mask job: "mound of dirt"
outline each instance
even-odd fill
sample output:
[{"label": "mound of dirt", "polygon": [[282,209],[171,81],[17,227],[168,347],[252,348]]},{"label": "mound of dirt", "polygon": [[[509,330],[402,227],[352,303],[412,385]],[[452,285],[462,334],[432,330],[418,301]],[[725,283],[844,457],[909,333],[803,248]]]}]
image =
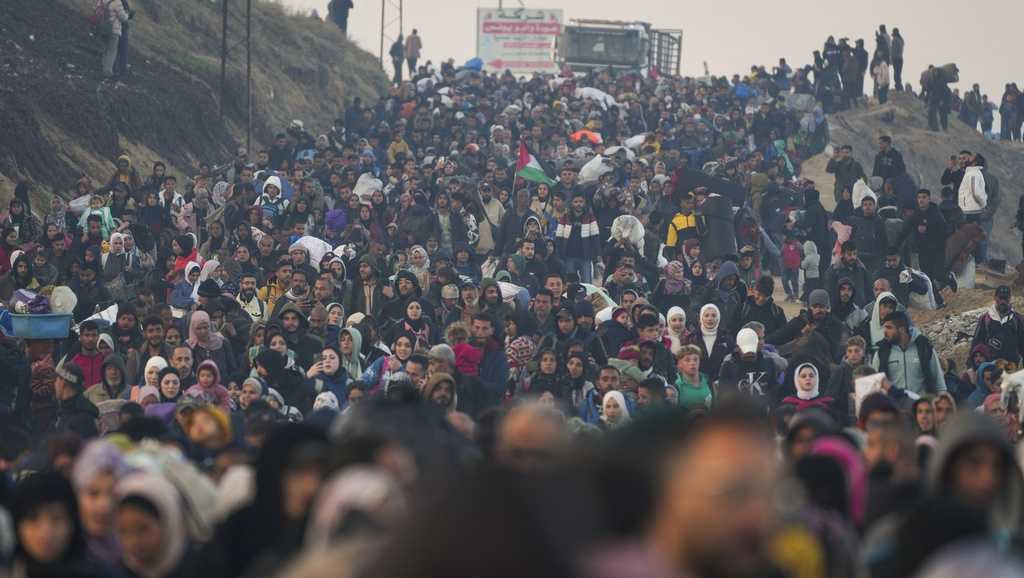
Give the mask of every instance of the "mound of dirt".
[{"label": "mound of dirt", "polygon": [[[5,0],[0,3],[0,127],[0,203],[9,198],[17,181],[26,177],[36,185],[34,194],[43,201],[48,192],[68,190],[83,173],[102,184],[114,170],[113,160],[123,151],[130,153],[140,173],[146,174],[152,161],[162,160],[177,174],[192,174],[199,160],[220,163],[231,158],[236,147],[245,144],[246,118],[244,2],[232,2],[229,23],[229,60],[223,120],[219,114],[221,3],[190,0],[135,0],[129,36],[131,74],[125,83],[100,82],[101,42],[91,36],[87,22],[94,0]],[[288,13],[277,3],[258,0],[253,3],[252,29],[253,95],[253,148],[266,143],[293,119],[302,119],[310,129],[325,129],[338,114],[344,101],[357,97],[374,101],[388,86],[375,57],[351,44],[333,24]]]},{"label": "mound of dirt", "polygon": [[[981,153],[987,160],[989,170],[999,179],[1001,203],[994,222],[990,250],[991,257],[1005,259],[1012,264],[1022,260],[1020,233],[1011,227],[1022,188],[1019,176],[1024,168],[1024,148],[1021,144],[991,141],[950,115],[948,133],[935,133],[927,130],[927,108],[921,100],[903,93],[892,93],[886,106],[874,104],[868,108],[859,108],[832,115],[828,118],[831,141],[834,145],[849,144],[854,148],[854,156],[871,175],[879,135],[892,136],[895,148],[902,153],[909,173],[920,186],[931,190],[936,199],[941,189],[940,179],[950,156],[964,149]],[[833,176],[824,172],[828,159],[822,154],[806,161],[803,166],[803,174],[815,182],[819,190],[823,191],[822,200],[832,201]]]}]

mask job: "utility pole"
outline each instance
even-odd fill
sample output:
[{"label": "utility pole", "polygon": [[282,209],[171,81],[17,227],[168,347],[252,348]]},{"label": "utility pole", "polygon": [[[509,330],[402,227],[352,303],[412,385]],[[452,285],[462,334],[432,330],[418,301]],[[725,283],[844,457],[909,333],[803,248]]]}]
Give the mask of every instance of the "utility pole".
[{"label": "utility pole", "polygon": [[252,124],[252,72],[251,49],[251,26],[252,0],[247,0],[246,25],[246,70],[247,117],[246,152],[251,156]]},{"label": "utility pole", "polygon": [[222,4],[222,32],[221,55],[220,88],[220,114],[221,120],[223,120],[225,109],[226,73],[227,48],[228,12],[228,0],[221,0]]},{"label": "utility pole", "polygon": [[[381,19],[379,57],[380,64],[382,69],[384,68],[385,58],[385,48],[390,49],[391,42],[397,39],[404,31],[403,25],[404,25],[403,19],[404,13],[403,0],[381,0]],[[397,23],[397,34],[394,27]],[[397,16],[392,15],[397,11]],[[393,14],[389,17],[389,13]]]}]

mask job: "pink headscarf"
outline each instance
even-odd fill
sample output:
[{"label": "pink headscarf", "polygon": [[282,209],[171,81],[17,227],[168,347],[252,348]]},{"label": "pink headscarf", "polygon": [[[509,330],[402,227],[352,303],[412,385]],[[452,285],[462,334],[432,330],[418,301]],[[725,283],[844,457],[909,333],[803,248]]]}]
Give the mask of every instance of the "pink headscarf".
[{"label": "pink headscarf", "polygon": [[812,447],[811,454],[824,456],[832,458],[842,467],[847,481],[850,516],[856,527],[860,527],[863,522],[866,508],[867,487],[866,470],[860,454],[849,442],[842,438],[833,436],[819,438]]},{"label": "pink headscarf", "polygon": [[210,351],[215,351],[220,349],[223,345],[224,339],[221,335],[213,330],[211,325],[207,339],[204,342],[199,340],[195,330],[198,324],[204,321],[210,325],[210,316],[204,311],[196,311],[191,314],[189,325],[189,332],[188,345],[193,349],[201,347]]}]

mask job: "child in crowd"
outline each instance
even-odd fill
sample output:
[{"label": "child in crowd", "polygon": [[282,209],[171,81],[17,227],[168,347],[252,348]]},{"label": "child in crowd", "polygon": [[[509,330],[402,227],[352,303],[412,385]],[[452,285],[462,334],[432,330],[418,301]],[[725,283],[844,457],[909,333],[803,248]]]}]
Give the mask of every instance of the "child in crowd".
[{"label": "child in crowd", "polygon": [[783,272],[782,276],[783,286],[787,295],[786,302],[792,302],[797,300],[800,293],[800,288],[799,275],[804,255],[800,244],[791,233],[786,233],[782,249]]},{"label": "child in crowd", "polygon": [[211,396],[215,401],[217,406],[227,412],[230,412],[230,393],[224,386],[220,384],[221,380],[220,372],[215,362],[210,359],[201,363],[196,372],[197,383],[191,387],[186,391],[186,395],[191,396],[199,396],[205,393]]}]

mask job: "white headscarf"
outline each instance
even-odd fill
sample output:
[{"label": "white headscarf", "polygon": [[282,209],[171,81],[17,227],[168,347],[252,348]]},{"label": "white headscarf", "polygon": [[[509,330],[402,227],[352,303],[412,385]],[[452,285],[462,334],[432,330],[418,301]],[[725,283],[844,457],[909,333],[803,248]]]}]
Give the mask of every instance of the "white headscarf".
[{"label": "white headscarf", "polygon": [[671,343],[671,350],[674,355],[682,348],[682,332],[678,333],[673,333],[670,322],[673,317],[681,316],[683,320],[684,331],[685,331],[686,315],[685,311],[682,307],[674,306],[669,309],[665,318],[667,329],[667,333]]},{"label": "white headscarf", "polygon": [[[602,413],[601,420],[613,427],[620,427],[630,421],[631,417],[624,397],[622,393],[618,391],[609,391],[603,395],[602,406]],[[621,411],[621,416],[617,422],[613,423],[608,423],[607,413],[606,409],[610,400],[615,400]]]},{"label": "white headscarf", "polygon": [[143,498],[156,508],[163,536],[163,544],[161,558],[153,565],[145,564],[131,557],[128,552],[124,552],[124,565],[136,575],[146,578],[159,578],[167,575],[177,567],[186,551],[186,531],[179,494],[174,485],[162,476],[146,472],[137,472],[126,476],[115,486],[119,504],[127,497],[136,496]]},{"label": "white headscarf", "polygon": [[[709,355],[717,338],[721,320],[721,314],[719,308],[715,305],[710,303],[701,307],[698,322],[705,346]],[[716,314],[716,325],[710,330],[705,327],[703,323],[704,312],[708,310],[713,310]]]},{"label": "white headscarf", "polygon": [[[198,294],[199,288],[203,281],[207,280],[220,265],[219,261],[211,259],[205,262],[202,266],[200,276],[193,289],[192,296],[192,300],[198,300]],[[186,276],[187,278],[188,267],[186,267]]]},{"label": "white headscarf", "polygon": [[[794,383],[798,399],[807,400],[813,399],[819,395],[819,389],[820,381],[818,369],[811,363],[801,363],[796,369],[794,376]],[[800,372],[805,368],[809,368],[813,371],[814,379],[814,387],[812,391],[808,392],[802,391],[797,384]]]}]

